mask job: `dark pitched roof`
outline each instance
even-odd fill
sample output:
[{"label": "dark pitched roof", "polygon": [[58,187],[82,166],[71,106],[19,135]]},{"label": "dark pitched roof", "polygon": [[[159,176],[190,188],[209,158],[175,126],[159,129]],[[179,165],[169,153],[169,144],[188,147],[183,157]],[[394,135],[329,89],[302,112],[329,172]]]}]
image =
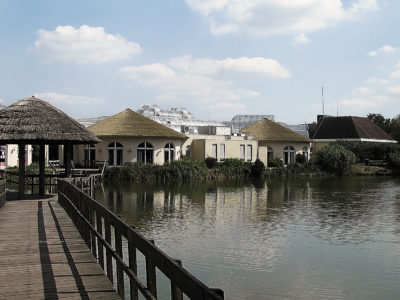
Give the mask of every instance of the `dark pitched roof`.
[{"label": "dark pitched roof", "polygon": [[74,144],[87,144],[101,142],[98,138],[90,132],[82,125],[48,103],[33,96],[21,100],[7,107],[0,110],[0,143],[19,143],[17,142],[35,143],[61,144],[65,142],[70,142]]},{"label": "dark pitched roof", "polygon": [[126,110],[98,122],[87,128],[97,136],[129,136],[152,137],[162,137],[180,139],[187,139],[187,136],[176,131],[153,120],[135,112],[127,108]]},{"label": "dark pitched roof", "polygon": [[367,118],[362,117],[346,116],[341,117],[324,117],[321,121],[316,130],[314,134],[313,139],[366,139],[389,140],[393,140],[393,138],[377,125]]},{"label": "dark pitched roof", "polygon": [[299,134],[287,128],[268,119],[263,119],[248,126],[242,129],[241,132],[253,137],[258,140],[276,142],[284,141],[287,142],[310,142],[310,139]]}]

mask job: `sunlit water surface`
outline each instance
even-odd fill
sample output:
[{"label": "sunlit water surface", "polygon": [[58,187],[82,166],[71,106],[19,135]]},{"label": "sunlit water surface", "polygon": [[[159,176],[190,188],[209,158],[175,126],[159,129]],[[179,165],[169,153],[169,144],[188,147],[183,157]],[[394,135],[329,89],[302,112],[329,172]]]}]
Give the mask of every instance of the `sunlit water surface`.
[{"label": "sunlit water surface", "polygon": [[[172,257],[182,259],[184,267],[210,287],[217,287],[225,290],[225,299],[400,299],[400,178],[358,177],[353,178],[312,178],[261,183],[241,182],[197,183],[175,186],[156,186],[136,185],[128,183],[101,185],[96,192],[96,199],[110,208],[149,239],[154,239],[157,246]],[[167,298],[169,291],[160,293],[160,299]]]}]

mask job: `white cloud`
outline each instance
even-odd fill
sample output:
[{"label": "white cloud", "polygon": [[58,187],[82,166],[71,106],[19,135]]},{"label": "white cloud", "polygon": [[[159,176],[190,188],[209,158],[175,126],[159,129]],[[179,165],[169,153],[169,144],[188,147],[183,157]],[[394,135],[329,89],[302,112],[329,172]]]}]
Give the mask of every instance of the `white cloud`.
[{"label": "white cloud", "polygon": [[185,0],[188,6],[194,11],[206,18],[210,25],[211,30],[213,34],[224,34],[240,32],[251,35],[268,36],[266,35],[292,33],[296,34],[307,33],[322,29],[346,20],[353,20],[359,17],[365,12],[378,9],[378,5],[377,0],[360,0],[354,1],[345,9],[341,0],[300,0],[296,1],[290,0],[220,0],[216,1],[210,0],[203,1],[193,0]]},{"label": "white cloud", "polygon": [[254,74],[266,76],[272,78],[287,78],[291,76],[291,73],[277,61],[273,59],[260,57],[254,57],[250,58],[246,57],[234,58],[227,58],[223,60],[216,60],[205,58],[199,58],[195,59],[190,56],[184,56],[171,59],[169,64],[170,66],[186,73],[202,75],[214,75],[222,72],[243,73],[247,75],[250,74]]},{"label": "white cloud", "polygon": [[390,78],[397,79],[399,79],[400,77],[400,70],[397,70],[395,71],[390,74]]},{"label": "white cloud", "polygon": [[372,77],[374,78],[369,78],[367,81],[367,83],[374,84],[382,85],[386,85],[390,83],[391,82],[387,79],[379,78]]},{"label": "white cloud", "polygon": [[369,56],[373,57],[378,55],[379,54],[390,54],[395,52],[398,51],[398,48],[393,47],[389,45],[385,45],[375,50],[369,52]]},{"label": "white cloud", "polygon": [[267,58],[257,57],[250,58],[246,57],[234,58],[227,58],[222,60],[218,60],[206,58],[194,58],[190,56],[175,57],[163,63],[156,63],[138,66],[130,66],[124,67],[119,70],[121,77],[131,84],[139,87],[158,92],[157,99],[162,102],[176,103],[175,105],[181,104],[189,101],[203,112],[205,103],[210,111],[210,105],[217,107],[229,107],[230,111],[233,110],[238,113],[246,108],[242,102],[260,95],[259,91],[243,88],[245,82],[250,78],[255,81],[270,79],[281,79],[290,77],[290,71],[283,67],[275,60]]},{"label": "white cloud", "polygon": [[75,104],[73,105],[80,104],[97,104],[104,103],[106,99],[81,96],[77,96],[52,92],[48,92],[44,93],[37,93],[33,95],[38,98],[54,104],[56,105],[59,104]]},{"label": "white cloud", "polygon": [[78,63],[78,64],[99,63],[105,63],[129,58],[141,52],[141,46],[137,43],[131,42],[119,35],[114,35],[106,33],[103,27],[91,27],[87,25],[83,25],[77,29],[71,26],[57,26],[55,30],[49,31],[42,29],[38,31],[38,38],[34,46],[37,52],[42,54],[47,57],[49,61],[57,60]]},{"label": "white cloud", "polygon": [[366,95],[371,93],[373,91],[368,87],[364,86],[353,90],[353,94],[357,94]]},{"label": "white cloud", "polygon": [[394,94],[399,95],[400,93],[400,85],[395,85],[388,87],[387,92],[391,94]]},{"label": "white cloud", "polygon": [[368,108],[372,107],[376,107],[380,104],[373,100],[357,98],[352,98],[350,99],[344,99],[339,102],[339,106],[341,107],[350,108],[348,107],[364,108],[368,107]]},{"label": "white cloud", "polygon": [[294,38],[293,43],[296,44],[308,44],[309,42],[309,38],[302,33],[298,35]]},{"label": "white cloud", "polygon": [[1,105],[5,105],[5,102],[3,98],[0,98],[0,103]]}]

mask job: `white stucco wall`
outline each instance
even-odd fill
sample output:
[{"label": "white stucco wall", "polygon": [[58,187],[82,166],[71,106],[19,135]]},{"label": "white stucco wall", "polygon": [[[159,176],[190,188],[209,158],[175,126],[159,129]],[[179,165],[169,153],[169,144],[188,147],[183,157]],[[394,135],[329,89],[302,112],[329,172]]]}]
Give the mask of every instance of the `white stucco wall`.
[{"label": "white stucco wall", "polygon": [[[150,143],[154,148],[153,158],[154,164],[160,165],[164,164],[164,148],[167,143],[172,143],[175,147],[174,160],[178,160],[181,156],[181,152],[183,140],[178,139],[158,138],[123,137],[110,137],[98,136],[103,141],[100,143],[95,145],[96,153],[96,160],[101,161],[108,160],[108,145],[113,142],[117,142],[123,145],[123,163],[132,162],[137,162],[137,149],[138,145],[144,142]],[[75,165],[82,165],[84,160],[84,150],[87,145],[80,145],[74,147],[74,161]]]}]

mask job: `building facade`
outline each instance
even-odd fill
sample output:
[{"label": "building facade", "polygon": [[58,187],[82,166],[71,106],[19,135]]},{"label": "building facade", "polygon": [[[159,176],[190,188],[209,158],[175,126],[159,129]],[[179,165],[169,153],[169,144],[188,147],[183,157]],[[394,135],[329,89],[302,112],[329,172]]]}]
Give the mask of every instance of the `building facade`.
[{"label": "building facade", "polygon": [[310,154],[310,146],[311,140],[283,126],[268,119],[263,119],[241,130],[241,132],[246,134],[252,137],[258,141],[259,153],[259,158],[268,160],[269,159],[276,158],[280,159],[287,165],[295,162],[295,158],[297,154],[304,155],[308,161]]}]

